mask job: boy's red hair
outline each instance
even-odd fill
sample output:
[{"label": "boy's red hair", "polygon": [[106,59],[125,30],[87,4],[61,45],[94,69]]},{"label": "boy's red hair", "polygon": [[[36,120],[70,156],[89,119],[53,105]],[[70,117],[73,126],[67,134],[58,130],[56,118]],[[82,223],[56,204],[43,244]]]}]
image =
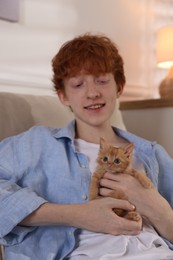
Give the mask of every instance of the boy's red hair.
[{"label": "boy's red hair", "polygon": [[98,35],[85,34],[75,38],[72,40],[67,42],[61,47],[59,51],[52,60],[53,76],[52,82],[53,80],[55,90],[58,91],[59,89],[64,90],[63,80],[76,75],[82,71],[88,74],[94,75],[98,75],[106,73],[113,73],[115,81],[117,85],[124,86],[125,82],[125,78],[123,64],[123,60],[118,51],[118,49],[114,43],[106,36]]}]

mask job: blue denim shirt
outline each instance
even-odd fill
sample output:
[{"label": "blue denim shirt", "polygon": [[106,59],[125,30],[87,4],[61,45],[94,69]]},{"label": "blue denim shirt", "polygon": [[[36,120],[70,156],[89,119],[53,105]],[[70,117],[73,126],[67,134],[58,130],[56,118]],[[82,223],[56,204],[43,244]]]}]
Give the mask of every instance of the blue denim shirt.
[{"label": "blue denim shirt", "polygon": [[[67,127],[60,129],[52,129],[47,127],[37,126],[17,136],[11,137],[4,140],[0,143],[0,244],[5,245],[5,260],[29,260],[42,260],[63,259],[75,247],[75,228],[61,225],[57,226],[25,227],[17,226],[20,221],[35,210],[42,204],[46,202],[62,204],[85,203],[88,199],[90,176],[90,172],[87,159],[85,155],[75,151],[74,145],[75,129],[75,121],[72,121]],[[149,177],[162,195],[166,198],[173,208],[173,161],[162,147],[154,142],[150,142],[120,129],[114,128],[114,131],[120,136],[134,143],[139,160],[142,162]],[[172,250],[173,245],[167,242]]]}]

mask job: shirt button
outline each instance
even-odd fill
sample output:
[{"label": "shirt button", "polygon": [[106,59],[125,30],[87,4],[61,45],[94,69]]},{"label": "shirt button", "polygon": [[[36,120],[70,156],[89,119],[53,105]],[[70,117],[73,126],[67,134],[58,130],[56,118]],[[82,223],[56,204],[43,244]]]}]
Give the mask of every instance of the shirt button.
[{"label": "shirt button", "polygon": [[81,166],[82,168],[86,168],[86,167],[83,163]]},{"label": "shirt button", "polygon": [[85,194],[83,194],[82,197],[83,200],[86,200],[87,199],[87,195]]}]

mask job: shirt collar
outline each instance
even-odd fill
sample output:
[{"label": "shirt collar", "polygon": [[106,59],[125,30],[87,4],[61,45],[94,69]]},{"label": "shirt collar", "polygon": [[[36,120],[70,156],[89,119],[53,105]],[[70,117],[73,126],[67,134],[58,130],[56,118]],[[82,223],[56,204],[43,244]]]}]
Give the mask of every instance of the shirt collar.
[{"label": "shirt collar", "polygon": [[152,147],[156,142],[153,141],[153,142],[147,140],[141,137],[137,136],[136,135],[129,132],[128,131],[113,127],[113,128],[117,135],[123,138],[124,138],[130,142],[131,142],[135,145],[136,151],[141,150],[139,151],[144,151],[148,154],[152,153],[152,149],[151,149]]},{"label": "shirt collar", "polygon": [[52,129],[52,135],[57,139],[63,138],[67,138],[73,141],[75,137],[75,120],[72,120],[68,125],[62,128],[56,128]]},{"label": "shirt collar", "polygon": [[[147,140],[137,136],[134,134],[130,133],[127,131],[114,127],[113,128],[113,129],[117,135],[124,138],[130,142],[134,143],[135,146],[138,147],[139,150],[143,150],[145,151],[147,150],[151,152],[151,145],[156,142],[152,142],[148,141]],[[67,138],[71,140],[73,144],[75,137],[75,119],[73,119],[66,127],[62,128],[58,128],[52,129],[52,133],[54,137],[58,139],[63,138]]]}]

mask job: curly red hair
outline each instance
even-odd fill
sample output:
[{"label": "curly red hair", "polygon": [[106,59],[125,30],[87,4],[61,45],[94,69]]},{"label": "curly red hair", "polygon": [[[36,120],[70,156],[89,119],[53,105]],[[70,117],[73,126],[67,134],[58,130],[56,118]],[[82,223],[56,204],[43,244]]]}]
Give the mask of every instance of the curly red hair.
[{"label": "curly red hair", "polygon": [[67,42],[61,47],[59,51],[52,60],[53,76],[52,82],[53,80],[55,90],[58,91],[59,89],[64,90],[64,85],[63,81],[67,78],[72,77],[83,71],[88,74],[94,75],[98,75],[106,73],[113,73],[115,81],[118,86],[124,86],[125,82],[124,67],[124,63],[122,58],[119,53],[116,45],[107,37],[102,35],[97,35],[85,34],[80,36],[76,37],[72,40]]}]

